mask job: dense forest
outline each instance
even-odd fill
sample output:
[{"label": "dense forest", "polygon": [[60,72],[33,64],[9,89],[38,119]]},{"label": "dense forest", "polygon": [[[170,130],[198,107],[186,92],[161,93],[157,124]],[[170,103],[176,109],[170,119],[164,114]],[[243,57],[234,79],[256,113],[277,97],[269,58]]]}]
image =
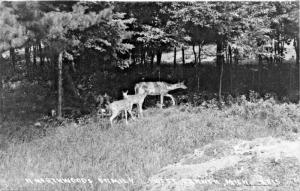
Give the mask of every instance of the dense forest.
[{"label": "dense forest", "polygon": [[[299,6],[298,2],[156,2],[141,3],[137,2],[67,2],[1,2],[0,12],[1,91],[1,114],[3,119],[5,105],[9,104],[9,96],[3,93],[5,89],[25,81],[32,84],[36,83],[48,93],[39,99],[46,101],[45,112],[51,109],[55,109],[61,118],[64,108],[80,108],[81,113],[89,113],[97,99],[97,95],[106,93],[114,99],[120,98],[122,90],[129,89],[132,93],[134,84],[140,81],[163,81],[170,82],[185,81],[188,88],[178,101],[191,102],[201,104],[200,100],[193,100],[196,94],[204,99],[216,98],[223,102],[229,95],[235,97],[242,94],[248,94],[250,89],[257,92],[262,96],[269,93],[284,101],[299,101]],[[293,46],[293,59],[285,59],[287,46]],[[163,58],[165,53],[173,53],[172,63],[165,63]],[[206,56],[215,57],[211,62],[202,61]],[[209,51],[205,51],[207,46],[214,46]],[[252,61],[244,63],[247,59]]]},{"label": "dense forest", "polygon": [[300,133],[299,12],[299,1],[261,2],[247,1],[231,2],[227,1],[159,2],[49,1],[0,1],[0,190],[55,190],[160,191],[183,190],[262,191],[298,191],[300,186]]}]

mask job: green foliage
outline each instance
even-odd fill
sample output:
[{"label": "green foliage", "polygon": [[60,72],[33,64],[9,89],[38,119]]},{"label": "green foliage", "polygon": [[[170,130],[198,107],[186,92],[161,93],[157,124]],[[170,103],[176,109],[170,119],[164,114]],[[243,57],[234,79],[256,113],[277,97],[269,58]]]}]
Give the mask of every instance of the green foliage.
[{"label": "green foliage", "polygon": [[[248,10],[249,14],[246,19],[246,25],[248,28],[243,35],[236,39],[235,40],[235,44],[245,50],[246,52],[251,53],[266,55],[270,53],[263,49],[263,46],[271,43],[274,38],[276,43],[285,42],[289,43],[293,39],[296,37],[299,32],[297,25],[299,21],[299,17],[298,4],[294,2],[268,2],[266,3],[253,3],[252,7],[246,6],[246,10]],[[289,29],[285,28],[289,26]],[[290,27],[292,25],[295,27]]]},{"label": "green foliage", "polygon": [[[56,49],[64,48],[69,46],[74,48],[98,50],[102,56],[117,59],[119,52],[122,55],[127,54],[133,49],[143,48],[148,49],[166,50],[174,46],[180,46],[184,44],[201,44],[213,43],[217,40],[225,41],[235,45],[247,54],[252,51],[258,50],[259,46],[266,43],[279,34],[288,42],[298,35],[298,4],[293,2],[189,2],[159,3],[155,2],[147,3],[119,3],[71,2],[55,3],[35,2],[12,2],[1,4],[3,21],[7,22],[6,26],[1,27],[2,30],[14,31],[9,34],[3,31],[2,36],[6,33],[7,42],[3,42],[2,48],[11,46],[18,47],[22,45],[26,39],[34,42],[42,41],[49,47]],[[50,45],[51,40],[54,44]],[[55,41],[63,41],[59,43]]]},{"label": "green foliage", "polygon": [[127,25],[133,22],[133,19],[124,19],[124,13],[113,12],[113,7],[103,3],[102,10],[99,2],[97,11],[92,9],[96,6],[92,3],[83,3],[81,2],[68,4],[36,2],[10,2],[12,3],[1,4],[1,36],[2,49],[6,50],[12,47],[19,47],[23,45],[25,41],[31,43],[42,42],[45,47],[49,48],[55,55],[64,49],[93,49],[100,52],[105,52],[104,56],[107,55],[115,59],[118,53],[125,53],[134,47],[128,43],[123,43],[123,41],[131,37],[131,33],[126,31]]},{"label": "green foliage", "polygon": [[25,28],[16,20],[18,19],[17,15],[13,14],[13,9],[5,6],[1,3],[0,6],[0,53],[5,52],[3,51],[9,50],[9,48],[19,47],[23,45],[27,38],[25,35]]},{"label": "green foliage", "polygon": [[142,32],[136,33],[140,36],[137,38],[137,42],[140,43],[145,44],[143,45],[147,48],[155,48],[159,49],[173,45],[175,42],[176,41],[172,38],[168,37],[168,34],[161,29],[159,28],[148,26],[147,25],[142,27]]},{"label": "green foliage", "polygon": [[[172,17],[177,25],[177,31],[182,31],[187,34],[192,38],[191,44],[214,43],[218,40],[224,41],[226,45],[227,42],[239,49],[242,54],[246,55],[250,53],[263,53],[261,46],[267,44],[279,30],[275,28],[279,26],[282,36],[282,38],[286,36],[286,40],[292,40],[299,32],[297,25],[299,18],[298,4],[294,2],[288,3],[262,2],[195,2],[191,3],[173,3]],[[294,27],[287,29],[287,27],[293,25]]]},{"label": "green foliage", "polygon": [[[112,10],[110,8],[102,10],[98,13],[93,12],[85,13],[87,7],[77,4],[72,7],[72,12],[59,12],[53,11],[46,13],[42,20],[42,23],[47,26],[48,30],[47,39],[46,43],[50,46],[49,43],[57,41],[61,41],[61,42],[66,45],[62,46],[60,45],[53,48],[64,48],[64,46],[70,46],[72,47],[77,46],[86,43],[74,35],[70,35],[71,31],[75,31],[80,34],[85,32],[89,27],[97,25],[101,23],[104,23],[111,19]],[[87,48],[89,44],[87,41]],[[103,39],[102,42],[106,42]]]}]

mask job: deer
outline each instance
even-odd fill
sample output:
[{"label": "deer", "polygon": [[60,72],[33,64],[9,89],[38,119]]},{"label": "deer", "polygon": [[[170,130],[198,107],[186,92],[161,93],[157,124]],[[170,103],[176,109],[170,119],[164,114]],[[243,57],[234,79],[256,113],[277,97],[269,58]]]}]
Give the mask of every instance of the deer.
[{"label": "deer", "polygon": [[169,91],[177,89],[187,89],[187,86],[184,85],[184,82],[180,82],[178,83],[172,84],[164,82],[140,82],[135,85],[135,94],[139,94],[156,95],[160,95],[160,99],[161,105],[160,103],[160,108],[164,107],[163,106],[164,97],[166,96],[170,98],[171,98],[173,105],[175,105],[175,100],[173,96],[168,93]]},{"label": "deer", "polygon": [[127,111],[131,116],[133,120],[135,118],[132,113],[132,102],[130,100],[126,99],[122,99],[122,100],[115,101],[106,106],[110,110],[111,114],[110,121],[111,125],[113,125],[113,120],[123,111],[125,111],[125,119],[126,125],[128,124],[127,117]]},{"label": "deer", "polygon": [[[107,114],[107,110],[108,106],[111,102],[111,97],[106,93],[103,95],[99,94],[98,96],[92,95],[94,99],[96,107],[97,107],[97,112],[98,110],[97,114],[101,116],[99,117],[103,118],[104,115]],[[87,99],[88,98],[84,99],[87,100]]]},{"label": "deer", "polygon": [[143,116],[142,113],[143,112],[142,107],[144,101],[146,96],[147,96],[146,92],[145,92],[142,94],[128,95],[128,91],[124,92],[122,92],[123,96],[123,98],[129,100],[131,104],[131,109],[134,104],[137,104],[139,112],[139,114],[138,115],[142,117]]}]

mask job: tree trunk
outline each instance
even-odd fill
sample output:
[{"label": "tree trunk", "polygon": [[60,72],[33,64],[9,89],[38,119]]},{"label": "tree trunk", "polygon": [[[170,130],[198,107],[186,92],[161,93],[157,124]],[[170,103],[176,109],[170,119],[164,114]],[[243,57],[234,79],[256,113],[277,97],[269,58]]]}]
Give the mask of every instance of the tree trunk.
[{"label": "tree trunk", "polygon": [[200,66],[201,64],[201,57],[202,45],[199,44],[198,47],[199,47],[198,54],[198,62]]},{"label": "tree trunk", "polygon": [[185,62],[185,56],[184,47],[182,47],[182,63],[184,66]]},{"label": "tree trunk", "polygon": [[289,69],[288,77],[289,81],[289,87],[288,85],[289,89],[289,92],[293,91],[292,90],[293,85],[293,81],[292,77],[293,79],[292,64],[294,63],[288,63]]},{"label": "tree trunk", "polygon": [[33,45],[32,49],[33,47],[33,65],[35,68],[36,70],[37,66],[36,57],[37,53],[36,49],[36,45]]},{"label": "tree trunk", "polygon": [[135,51],[133,49],[131,53],[132,59],[132,65],[135,66],[136,64],[136,60]]},{"label": "tree trunk", "polygon": [[154,65],[154,61],[155,53],[154,55],[153,51],[151,51],[151,60],[150,65],[152,69]]},{"label": "tree trunk", "polygon": [[234,63],[235,67],[237,67],[239,58],[239,52],[237,48],[235,48],[233,54],[234,52]]},{"label": "tree trunk", "polygon": [[173,64],[174,62],[174,68],[175,68],[177,64],[176,61],[176,55],[177,51],[176,53],[176,47],[174,47],[174,59]]},{"label": "tree trunk", "polygon": [[193,43],[193,50],[194,56],[195,62],[194,60],[194,65],[197,65],[197,54],[195,50],[195,45]]},{"label": "tree trunk", "polygon": [[[73,95],[79,98],[80,96],[79,92],[78,91],[78,90],[75,85],[72,77],[70,73],[70,66],[66,65],[65,66],[65,74],[66,78],[65,79],[67,80],[67,84],[68,84]],[[66,84],[65,82],[64,84]]]},{"label": "tree trunk", "polygon": [[200,77],[199,72],[200,74],[199,69],[199,65],[197,65],[199,64],[195,65],[195,75],[193,76],[196,76],[197,82],[197,90],[199,93],[200,89]]},{"label": "tree trunk", "polygon": [[0,122],[1,126],[4,119],[4,100],[3,85],[3,67],[4,69],[3,64],[4,63],[3,60],[1,52],[0,55]]},{"label": "tree trunk", "polygon": [[56,64],[57,64],[57,62],[58,58],[56,56],[52,55],[50,56],[52,57],[48,58],[48,64],[50,67],[49,71],[49,75],[50,79],[54,82],[54,85],[51,87],[53,87],[53,91],[57,91],[58,90],[57,86],[58,88],[58,68]]},{"label": "tree trunk", "polygon": [[40,67],[43,68],[44,66],[44,59],[43,50],[41,45],[41,41],[38,45],[39,52],[40,62]]},{"label": "tree trunk", "polygon": [[62,72],[63,66],[62,68],[63,62],[62,64],[63,58],[63,53],[62,51],[59,55],[58,60],[58,103],[57,114],[58,114],[57,118],[60,119],[62,118],[62,99],[63,95],[62,80]]},{"label": "tree trunk", "polygon": [[228,47],[229,64],[229,68],[230,72],[229,70],[230,80],[230,92],[232,95],[233,91],[233,74],[234,76],[233,72],[232,59],[232,49],[230,45]]},{"label": "tree trunk", "polygon": [[217,40],[217,61],[216,59],[217,71],[219,75],[221,71],[222,60],[223,58],[222,52],[223,50],[223,42],[221,40]]},{"label": "tree trunk", "polygon": [[161,61],[162,53],[163,52],[159,51],[157,53],[157,65],[160,66],[161,65]]},{"label": "tree trunk", "polygon": [[220,74],[219,87],[219,91],[218,95],[219,99],[219,102],[223,101],[222,98],[222,81],[223,75],[224,65],[224,61],[222,60],[224,60],[223,56],[221,56],[220,61],[221,66],[220,71],[221,69]]},{"label": "tree trunk", "polygon": [[[294,46],[296,54],[296,64],[299,69],[299,39],[300,37],[296,38],[294,40]],[[300,36],[300,33],[299,34]]]},{"label": "tree trunk", "polygon": [[[238,73],[239,75],[238,68],[238,62],[239,56],[238,58],[239,52],[237,48],[234,48],[233,52],[234,54],[233,60],[234,58],[233,72],[235,77],[233,83],[235,84],[232,86],[237,87],[237,82],[239,79]],[[235,90],[234,91],[235,93]]]},{"label": "tree trunk", "polygon": [[224,55],[223,70],[224,70],[223,73],[224,77],[223,90],[226,89],[228,92],[228,86],[230,86],[230,73],[229,62],[229,58],[228,47],[226,47],[224,51]]},{"label": "tree trunk", "polygon": [[26,65],[27,75],[30,79],[31,76],[31,72],[30,63],[30,49],[29,45],[26,45],[25,50],[25,61]]},{"label": "tree trunk", "polygon": [[281,44],[281,57],[280,61],[282,61],[280,63],[282,64],[283,63],[284,51],[284,41],[282,41]]},{"label": "tree trunk", "polygon": [[141,54],[141,64],[145,65],[146,63],[146,53],[145,49],[142,49]]},{"label": "tree trunk", "polygon": [[300,63],[299,58],[300,60],[299,55],[300,51],[299,47],[300,39],[300,34],[298,31],[298,38],[297,36],[295,40],[296,44],[295,43],[296,47],[295,45],[296,55],[296,66],[297,64],[296,68],[298,69],[298,92],[299,98],[298,102],[300,105],[300,65],[299,61]]},{"label": "tree trunk", "polygon": [[10,56],[13,69],[15,72],[16,66],[15,51],[15,49],[14,48],[10,48]]},{"label": "tree trunk", "polygon": [[258,55],[259,62],[258,65],[259,63],[258,68],[258,90],[260,93],[262,86],[262,68],[263,70],[262,56],[260,55]]}]

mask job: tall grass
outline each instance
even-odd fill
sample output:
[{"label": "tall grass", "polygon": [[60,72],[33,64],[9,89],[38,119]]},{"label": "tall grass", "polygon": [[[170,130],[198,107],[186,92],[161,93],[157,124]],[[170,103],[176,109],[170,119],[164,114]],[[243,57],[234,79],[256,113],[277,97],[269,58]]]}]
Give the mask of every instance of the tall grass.
[{"label": "tall grass", "polygon": [[[269,101],[252,103],[246,101],[241,105],[234,105],[221,111],[212,107],[207,108],[187,106],[181,106],[164,109],[151,108],[145,111],[144,117],[135,121],[131,120],[127,127],[122,121],[110,127],[107,120],[96,122],[91,118],[81,120],[79,124],[72,123],[59,127],[45,137],[28,142],[20,143],[11,143],[7,149],[0,151],[0,189],[45,190],[139,190],[151,175],[155,174],[164,166],[178,161],[185,154],[192,152],[197,148],[218,139],[229,139],[234,138],[249,139],[266,136],[280,136],[294,132],[298,132],[300,127],[299,106],[291,104],[283,104],[279,105]],[[94,183],[27,183],[24,178],[32,180],[40,178],[81,178],[90,179]],[[112,178],[117,179],[122,178],[133,181],[133,183],[123,184],[114,184],[100,183],[97,178]]]}]

